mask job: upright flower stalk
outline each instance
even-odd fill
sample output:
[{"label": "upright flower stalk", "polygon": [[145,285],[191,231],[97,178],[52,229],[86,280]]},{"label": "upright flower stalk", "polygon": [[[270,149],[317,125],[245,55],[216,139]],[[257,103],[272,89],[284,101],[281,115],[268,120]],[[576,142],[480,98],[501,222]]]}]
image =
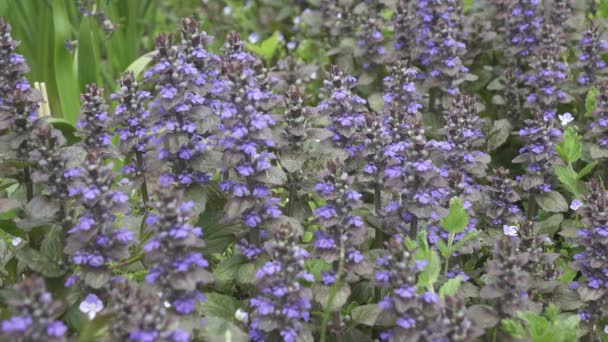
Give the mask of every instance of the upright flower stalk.
[{"label": "upright flower stalk", "polygon": [[310,319],[312,291],[300,282],[304,281],[313,282],[315,277],[305,271],[305,261],[309,258],[309,254],[303,247],[298,245],[298,240],[302,233],[301,229],[289,223],[279,225],[275,225],[269,229],[273,237],[265,246],[266,252],[271,258],[256,272],[256,286],[259,291],[259,295],[251,299],[250,306],[252,310],[249,334],[254,341],[264,341],[267,336],[278,333],[284,342],[294,342],[299,338],[312,338],[311,331],[302,324]]},{"label": "upright flower stalk", "polygon": [[101,152],[97,150],[90,150],[87,154],[82,166],[66,170],[66,175],[72,180],[68,192],[70,197],[74,198],[72,207],[74,218],[74,224],[67,232],[67,236],[64,252],[70,256],[70,260],[80,269],[81,278],[90,286],[94,288],[99,288],[109,281],[112,275],[110,263],[125,259],[130,256],[129,248],[135,239],[135,235],[130,229],[114,227],[117,215],[123,215],[128,212],[129,208],[127,195],[120,191],[111,189],[115,179],[112,162],[104,166]]},{"label": "upright flower stalk", "polygon": [[169,186],[156,192],[155,200],[150,203],[152,210],[145,219],[146,231],[152,237],[142,246],[147,253],[145,259],[150,268],[149,272],[146,276],[146,281],[157,288],[163,301],[176,312],[182,315],[191,314],[195,310],[197,303],[205,300],[200,287],[212,281],[213,277],[207,269],[209,265],[200,250],[204,245],[202,228],[193,226],[189,223],[193,217],[194,201],[183,201],[183,192]]},{"label": "upright flower stalk", "polygon": [[[153,144],[157,146],[157,159],[165,163],[170,168],[161,175],[162,184],[175,182],[185,187],[195,184],[208,182],[213,170],[207,169],[208,164],[202,162],[214,145],[213,131],[214,122],[210,115],[210,100],[207,95],[211,86],[211,80],[217,71],[217,57],[206,50],[209,37],[197,31],[197,25],[191,26],[191,21],[183,21],[182,29],[184,41],[181,45],[174,45],[171,36],[161,35],[155,40],[158,52],[155,58],[156,64],[144,74],[147,83],[153,84],[158,95],[150,104],[154,123],[151,129],[155,136]],[[215,67],[210,66],[211,62],[216,62]]]},{"label": "upright flower stalk", "polygon": [[120,89],[110,97],[119,103],[116,107],[112,118],[114,126],[116,124],[115,132],[119,134],[120,142],[119,149],[120,153],[126,156],[128,161],[123,168],[123,172],[138,183],[141,183],[141,195],[145,206],[149,202],[149,198],[146,174],[148,168],[146,165],[146,161],[150,147],[149,145],[150,141],[149,128],[150,111],[146,108],[147,101],[151,96],[149,92],[141,89],[132,72],[127,72],[119,83]]},{"label": "upright flower stalk", "polygon": [[[224,178],[219,187],[230,196],[226,206],[226,215],[228,220],[237,219],[250,229],[248,233],[248,241],[241,247],[247,257],[252,258],[261,253],[263,227],[281,214],[278,204],[280,200],[271,194],[272,186],[282,184],[281,171],[272,164],[276,157],[270,150],[275,146],[271,129],[276,123],[269,112],[272,105],[278,99],[270,90],[267,76],[260,61],[244,50],[244,44],[238,34],[229,34],[225,52],[222,58],[222,73],[212,85],[212,93],[219,99],[213,104],[213,109],[220,119],[220,137],[218,143],[223,152],[222,167]],[[227,179],[230,174],[234,175],[234,179]]]},{"label": "upright flower stalk", "polygon": [[15,285],[12,289],[8,289],[5,297],[5,301],[12,315],[11,317],[1,322],[1,327],[2,335],[12,341],[47,341],[56,342],[67,341],[67,334],[68,328],[66,324],[56,318],[61,314],[63,307],[63,303],[53,299],[51,293],[47,291],[44,279],[39,276],[34,275]]}]

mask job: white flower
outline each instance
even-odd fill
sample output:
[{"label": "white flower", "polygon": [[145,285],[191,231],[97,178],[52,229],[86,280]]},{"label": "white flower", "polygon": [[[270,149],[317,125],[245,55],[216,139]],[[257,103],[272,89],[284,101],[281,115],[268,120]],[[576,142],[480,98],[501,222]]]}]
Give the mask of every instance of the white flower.
[{"label": "white flower", "polygon": [[567,112],[561,115],[557,115],[560,120],[562,125],[565,126],[569,123],[575,120],[571,113]]},{"label": "white flower", "polygon": [[238,321],[246,323],[248,320],[248,313],[240,308],[239,307],[235,313],[235,316],[234,316]]},{"label": "white flower", "polygon": [[232,12],[232,8],[229,6],[225,6],[223,9],[223,14],[226,16],[230,15]]},{"label": "white flower", "polygon": [[12,246],[17,247],[23,240],[22,238],[18,237],[13,237],[11,241]]},{"label": "white flower", "polygon": [[248,39],[251,44],[255,44],[259,41],[260,37],[260,36],[257,32],[253,32],[249,35]]},{"label": "white flower", "polygon": [[104,306],[100,299],[94,294],[88,294],[86,298],[81,302],[79,306],[79,310],[84,313],[87,314],[90,320],[94,319],[97,314],[98,313],[103,310]]},{"label": "white flower", "polygon": [[515,237],[518,235],[518,228],[517,226],[513,226],[503,225],[503,231],[506,236],[510,236]]},{"label": "white flower", "polygon": [[570,210],[571,209],[575,211],[578,210],[582,205],[583,207],[583,203],[577,199],[575,199],[571,202],[570,206]]}]

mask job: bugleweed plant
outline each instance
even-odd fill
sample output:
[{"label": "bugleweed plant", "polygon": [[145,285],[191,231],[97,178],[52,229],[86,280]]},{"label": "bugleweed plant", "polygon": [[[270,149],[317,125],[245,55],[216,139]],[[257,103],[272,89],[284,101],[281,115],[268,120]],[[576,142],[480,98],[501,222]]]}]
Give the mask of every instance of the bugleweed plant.
[{"label": "bugleweed plant", "polygon": [[[545,341],[608,341],[608,155],[607,2],[574,0],[201,1],[0,1],[0,341],[231,341],[342,342]],[[42,36],[29,22],[36,19],[45,31]]]}]

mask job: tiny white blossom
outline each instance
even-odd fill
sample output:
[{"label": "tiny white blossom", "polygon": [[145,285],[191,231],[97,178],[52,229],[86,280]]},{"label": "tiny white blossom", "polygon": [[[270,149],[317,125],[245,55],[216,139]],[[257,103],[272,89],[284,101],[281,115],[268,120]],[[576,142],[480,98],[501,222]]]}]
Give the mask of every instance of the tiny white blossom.
[{"label": "tiny white blossom", "polygon": [[567,112],[561,115],[557,115],[560,120],[562,125],[565,126],[569,123],[575,120],[571,113]]},{"label": "tiny white blossom", "polygon": [[240,308],[238,308],[235,313],[235,316],[234,316],[238,321],[243,322],[247,322],[248,320],[248,313]]},{"label": "tiny white blossom", "polygon": [[79,310],[84,313],[87,314],[90,320],[94,319],[99,312],[103,310],[104,306],[102,302],[96,295],[91,293],[87,295],[87,297],[81,302],[79,306]]},{"label": "tiny white blossom", "polygon": [[226,16],[230,15],[232,12],[232,8],[229,6],[225,6],[223,9],[223,14]]},{"label": "tiny white blossom", "polygon": [[11,241],[12,246],[17,247],[23,240],[22,238],[18,237],[13,237]]},{"label": "tiny white blossom", "polygon": [[579,209],[583,204],[582,202],[577,199],[575,199],[571,202],[570,206],[570,210],[571,209],[575,211]]},{"label": "tiny white blossom", "polygon": [[510,236],[515,237],[518,235],[518,228],[517,226],[513,226],[503,225],[503,231],[506,236]]},{"label": "tiny white blossom", "polygon": [[248,39],[251,44],[255,44],[259,41],[260,37],[259,33],[255,32],[252,32],[248,37]]}]

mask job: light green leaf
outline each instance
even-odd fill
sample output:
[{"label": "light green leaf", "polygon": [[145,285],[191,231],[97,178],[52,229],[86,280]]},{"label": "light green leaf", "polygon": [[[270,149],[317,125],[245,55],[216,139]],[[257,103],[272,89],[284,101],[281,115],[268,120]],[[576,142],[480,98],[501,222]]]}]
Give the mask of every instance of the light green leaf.
[{"label": "light green leaf", "polygon": [[562,142],[555,146],[555,148],[558,154],[565,162],[569,163],[573,163],[580,159],[582,151],[582,145],[580,136],[574,127],[568,127],[563,136]]},{"label": "light green leaf", "polygon": [[450,200],[450,204],[449,211],[448,215],[440,221],[441,225],[447,232],[452,233],[459,233],[463,231],[466,227],[469,220],[461,198],[454,197]]},{"label": "light green leaf", "polygon": [[457,276],[457,277],[449,279],[447,282],[442,285],[439,291],[440,298],[444,298],[447,294],[447,296],[452,296],[456,295],[457,292],[460,285],[462,281],[462,277],[461,276]]},{"label": "light green leaf", "polygon": [[419,250],[416,254],[415,257],[416,260],[425,260],[428,262],[422,273],[419,276],[417,285],[420,287],[428,287],[433,285],[437,280],[440,273],[441,267],[441,261],[438,254],[435,250],[430,249],[426,251]]},{"label": "light green leaf", "polygon": [[586,175],[593,171],[593,170],[598,164],[598,160],[595,160],[593,161],[585,166],[585,167],[578,172],[577,178],[580,179],[584,178]]},{"label": "light green leaf", "polygon": [[596,98],[599,94],[599,90],[595,87],[591,87],[587,93],[585,101],[585,116],[587,117],[591,117],[593,113],[596,109]]},{"label": "light green leaf", "polygon": [[377,318],[381,311],[382,311],[377,304],[368,304],[366,305],[359,306],[351,310],[351,317],[352,321],[368,326],[374,326]]},{"label": "light green leaf", "polygon": [[80,24],[78,38],[77,56],[78,60],[78,77],[80,89],[84,89],[86,84],[98,84],[100,75],[99,68],[100,61],[97,43],[94,18],[90,16],[84,16]]},{"label": "light green leaf", "polygon": [[277,52],[280,45],[279,37],[279,33],[278,31],[268,38],[264,40],[258,45],[248,44],[247,47],[250,51],[259,56],[263,57],[267,61],[272,59],[272,58]]},{"label": "light green leaf", "polygon": [[568,211],[568,204],[564,198],[558,191],[552,191],[547,193],[541,193],[536,196],[536,200],[540,207],[544,210],[548,212],[564,212]]}]

